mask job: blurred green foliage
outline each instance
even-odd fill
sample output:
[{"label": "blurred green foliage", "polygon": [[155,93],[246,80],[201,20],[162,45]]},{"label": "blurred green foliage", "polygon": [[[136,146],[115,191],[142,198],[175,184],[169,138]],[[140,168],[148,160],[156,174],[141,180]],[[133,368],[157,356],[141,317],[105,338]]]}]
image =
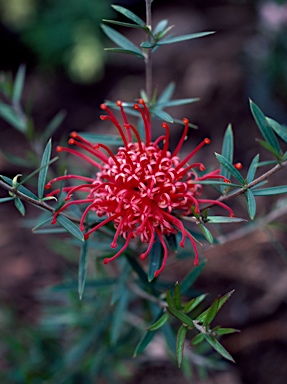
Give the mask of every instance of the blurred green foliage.
[{"label": "blurred green foliage", "polygon": [[46,1],[36,0],[0,0],[0,17],[2,22],[9,28],[19,33],[21,39],[35,54],[40,65],[45,68],[52,69],[59,67],[63,67],[72,80],[76,82],[87,83],[99,80],[103,76],[104,68],[104,52],[100,39],[101,33],[99,26],[102,18],[111,15],[110,1],[84,0],[79,1],[75,0],[50,0]]}]

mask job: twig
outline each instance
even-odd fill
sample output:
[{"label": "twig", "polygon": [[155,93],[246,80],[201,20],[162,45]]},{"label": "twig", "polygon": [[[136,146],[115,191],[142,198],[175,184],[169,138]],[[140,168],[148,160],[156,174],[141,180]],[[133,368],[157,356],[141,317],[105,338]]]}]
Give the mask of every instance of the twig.
[{"label": "twig", "polygon": [[[151,100],[152,96],[152,52],[150,48],[149,47],[146,51],[145,60],[145,75],[146,77],[145,82],[146,92],[148,100],[149,101]],[[151,11],[151,4],[152,0],[146,0],[146,24],[150,30],[152,30]],[[148,34],[148,40],[150,43],[151,39],[151,38],[150,34]]]}]

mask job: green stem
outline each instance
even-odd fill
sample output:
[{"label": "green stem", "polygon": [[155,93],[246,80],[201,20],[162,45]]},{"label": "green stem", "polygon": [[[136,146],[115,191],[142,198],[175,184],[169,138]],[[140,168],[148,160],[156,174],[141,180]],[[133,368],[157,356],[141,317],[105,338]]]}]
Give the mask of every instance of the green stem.
[{"label": "green stem", "polygon": [[[147,97],[149,102],[151,101],[152,97],[152,53],[151,49],[147,49],[146,51],[145,62],[145,85]],[[152,0],[146,0],[146,24],[152,31],[151,10],[151,4]],[[146,34],[148,35],[148,40],[150,43],[151,39],[151,38],[150,34]]]}]

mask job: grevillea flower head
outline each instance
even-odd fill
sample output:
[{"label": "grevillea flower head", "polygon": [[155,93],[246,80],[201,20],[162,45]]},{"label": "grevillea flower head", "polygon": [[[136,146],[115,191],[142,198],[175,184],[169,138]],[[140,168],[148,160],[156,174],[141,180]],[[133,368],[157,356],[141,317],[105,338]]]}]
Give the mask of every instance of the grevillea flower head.
[{"label": "grevillea flower head", "polygon": [[[106,145],[99,143],[95,145],[86,140],[74,131],[68,143],[82,149],[88,154],[69,148],[57,147],[58,152],[68,152],[81,158],[95,167],[95,173],[90,177],[72,174],[55,178],[46,185],[47,190],[56,181],[74,179],[83,182],[77,186],[70,186],[63,188],[67,193],[66,202],[54,215],[52,224],[56,222],[57,215],[73,204],[87,204],[80,222],[80,229],[85,232],[85,218],[91,210],[104,219],[85,233],[84,238],[88,239],[90,235],[108,223],[113,223],[116,232],[110,246],[116,249],[119,236],[125,239],[123,247],[113,256],[104,260],[105,265],[115,259],[125,251],[132,239],[139,238],[141,242],[147,244],[146,250],[140,254],[140,259],[145,259],[151,251],[153,245],[157,240],[161,243],[163,251],[163,259],[161,267],[154,273],[156,277],[162,271],[167,261],[168,253],[165,236],[181,233],[180,247],[184,247],[187,238],[191,241],[195,254],[194,264],[198,266],[198,253],[195,239],[184,226],[180,218],[200,213],[201,204],[207,204],[218,205],[225,209],[233,216],[233,212],[228,206],[217,200],[200,199],[203,186],[198,181],[220,179],[228,182],[225,177],[219,174],[219,170],[213,171],[199,177],[196,170],[205,171],[203,163],[189,163],[193,156],[206,144],[210,143],[210,139],[205,139],[182,160],[178,155],[188,132],[189,120],[183,119],[184,129],[181,137],[174,151],[169,150],[170,131],[168,124],[162,122],[163,135],[152,141],[151,125],[149,111],[144,101],[140,100],[134,106],[141,116],[144,126],[145,140],[142,140],[137,130],[128,120],[121,102],[116,102],[121,112],[123,123],[119,123],[114,114],[106,104],[102,104],[101,109],[107,113],[101,116],[101,120],[110,120],[118,130],[124,145],[114,154]],[[74,199],[74,192],[85,192],[85,197],[81,199]],[[60,191],[55,189],[49,195],[55,195]]]}]

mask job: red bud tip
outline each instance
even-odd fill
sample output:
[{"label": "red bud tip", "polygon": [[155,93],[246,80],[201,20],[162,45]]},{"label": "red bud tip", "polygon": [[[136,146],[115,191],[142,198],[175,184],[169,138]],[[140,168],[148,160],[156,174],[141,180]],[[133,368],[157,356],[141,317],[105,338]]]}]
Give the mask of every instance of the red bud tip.
[{"label": "red bud tip", "polygon": [[241,163],[237,163],[235,165],[234,163],[234,167],[238,170],[241,170],[243,167]]},{"label": "red bud tip", "polygon": [[100,107],[102,110],[106,110],[107,108],[106,104],[102,103],[100,106]]},{"label": "red bud tip", "polygon": [[141,260],[144,260],[145,259],[145,255],[143,254],[141,254],[140,257]]},{"label": "red bud tip", "polygon": [[155,278],[159,276],[160,272],[156,271],[155,270],[154,275]]},{"label": "red bud tip", "polygon": [[194,265],[196,266],[200,265],[199,264],[197,260],[194,260]]},{"label": "red bud tip", "polygon": [[122,105],[122,101],[118,100],[116,103],[117,106],[121,107]]},{"label": "red bud tip", "polygon": [[72,138],[77,138],[78,135],[77,132],[73,131],[75,132],[71,132],[70,135]]},{"label": "red bud tip", "polygon": [[85,228],[83,225],[79,225],[81,226],[79,227],[82,232],[86,229]]},{"label": "red bud tip", "polygon": [[179,245],[180,243],[180,247],[182,247],[183,249],[184,245],[184,241],[180,241]]},{"label": "red bud tip", "polygon": [[65,201],[69,201],[71,198],[71,196],[67,196],[64,200]]},{"label": "red bud tip", "polygon": [[230,183],[230,181],[231,180],[227,179],[222,180],[225,182],[223,183]]},{"label": "red bud tip", "polygon": [[53,218],[52,222],[51,223],[52,225],[56,224],[57,221],[56,218]]},{"label": "red bud tip", "polygon": [[134,104],[134,109],[139,110],[140,108],[141,107],[137,104]]},{"label": "red bud tip", "polygon": [[116,248],[117,247],[117,243],[116,242],[112,242],[110,246],[112,248]]},{"label": "red bud tip", "polygon": [[44,189],[46,190],[51,188],[51,183],[50,185],[49,183],[45,185]]},{"label": "red bud tip", "polygon": [[185,124],[189,124],[189,120],[187,118],[183,118],[183,123]]},{"label": "red bud tip", "polygon": [[234,214],[232,213],[230,213],[230,217],[233,218],[234,216]]},{"label": "red bud tip", "polygon": [[138,103],[142,105],[146,104],[145,103],[143,99],[138,99]]},{"label": "red bud tip", "polygon": [[61,152],[63,149],[63,147],[59,146],[57,146],[56,149],[57,152]]},{"label": "red bud tip", "polygon": [[110,259],[106,258],[104,260],[104,264],[108,264],[109,260]]},{"label": "red bud tip", "polygon": [[84,234],[84,240],[88,240],[89,236],[88,234]]},{"label": "red bud tip", "polygon": [[72,138],[68,140],[68,144],[72,145],[75,144],[75,140]]},{"label": "red bud tip", "polygon": [[95,144],[93,148],[97,150],[98,150],[100,146],[98,145],[100,144]]},{"label": "red bud tip", "polygon": [[168,129],[168,127],[169,129],[168,124],[163,122],[162,125],[163,128]]},{"label": "red bud tip", "polygon": [[204,140],[205,145],[206,144],[210,144],[211,143],[210,139],[206,138]]},{"label": "red bud tip", "polygon": [[102,115],[100,115],[100,119],[103,121],[107,120],[108,116]]},{"label": "red bud tip", "polygon": [[199,169],[201,170],[199,171],[204,171],[207,169],[202,165],[200,165]]}]

